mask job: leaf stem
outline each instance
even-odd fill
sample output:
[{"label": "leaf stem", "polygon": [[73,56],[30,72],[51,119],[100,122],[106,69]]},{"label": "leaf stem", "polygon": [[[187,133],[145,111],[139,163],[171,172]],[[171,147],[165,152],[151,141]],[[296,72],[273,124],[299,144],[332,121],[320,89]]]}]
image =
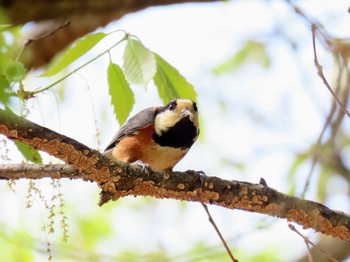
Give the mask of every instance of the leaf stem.
[{"label": "leaf stem", "polygon": [[89,60],[80,66],[75,69],[71,72],[64,76],[59,79],[51,84],[45,87],[36,90],[32,92],[31,91],[31,95],[35,95],[39,93],[43,92],[51,88],[57,84],[64,80],[84,67],[89,64],[96,60],[107,53],[109,53],[111,49],[112,49],[118,45],[122,42],[128,39],[130,36],[127,32],[124,37],[116,43],[95,57]]}]

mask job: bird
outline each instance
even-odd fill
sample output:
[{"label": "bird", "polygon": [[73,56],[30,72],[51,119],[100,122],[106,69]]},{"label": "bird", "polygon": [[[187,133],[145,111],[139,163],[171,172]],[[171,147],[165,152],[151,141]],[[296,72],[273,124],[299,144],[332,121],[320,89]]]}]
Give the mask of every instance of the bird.
[{"label": "bird", "polygon": [[170,101],[166,106],[156,106],[147,108],[141,111],[129,119],[120,129],[113,138],[104,151],[104,155],[111,159],[122,161],[128,163],[134,163],[143,167],[147,167],[157,171],[172,171],[174,167],[187,153],[198,137],[200,130],[198,116],[198,109],[196,103],[189,99],[180,98]]}]

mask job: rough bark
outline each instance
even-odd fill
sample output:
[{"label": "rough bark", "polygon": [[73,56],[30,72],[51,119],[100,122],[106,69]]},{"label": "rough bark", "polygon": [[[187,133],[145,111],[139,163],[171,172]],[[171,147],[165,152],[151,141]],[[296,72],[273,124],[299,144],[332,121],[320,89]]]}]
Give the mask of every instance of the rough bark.
[{"label": "rough bark", "polygon": [[[39,22],[28,33],[25,37],[26,40],[30,39],[34,40],[39,39],[38,41],[33,41],[22,57],[24,62],[28,68],[33,67],[39,67],[49,62],[53,56],[65,48],[73,41],[115,20],[119,19],[125,15],[134,12],[150,7],[155,6],[196,2],[213,2],[218,0],[148,0],[141,1],[137,0],[126,1],[118,0],[104,0],[100,1],[88,0],[62,0],[58,1],[46,0],[33,1],[29,0],[6,0],[0,2],[0,7],[8,17],[11,23],[16,24],[23,24],[29,22]],[[41,36],[55,30],[55,28],[67,20],[71,23],[66,27],[42,39]]]},{"label": "rough bark", "polygon": [[23,163],[19,164],[0,164],[0,180],[6,180],[26,178],[31,179],[52,178],[59,179],[63,178],[76,179],[82,179],[86,181],[93,181],[88,175],[78,170],[72,166],[64,164],[32,164]]},{"label": "rough bark", "polygon": [[[157,198],[170,198],[179,200],[192,201],[213,204],[232,209],[239,209],[283,218],[301,225],[305,228],[312,228],[319,232],[345,240],[350,241],[350,216],[342,212],[332,210],[321,204],[291,196],[281,193],[263,184],[254,184],[246,182],[224,180],[217,177],[206,176],[200,172],[191,171],[183,172],[156,172],[152,171],[146,172],[136,166],[109,160],[100,153],[70,138],[38,125],[18,116],[0,109],[0,132],[11,139],[21,141],[38,149],[46,152],[62,160],[77,169],[71,178],[78,178],[77,173],[85,173],[84,179],[95,181],[102,189],[100,205],[112,200],[129,195],[140,196],[151,196]],[[2,170],[0,177],[4,179],[8,179]],[[28,178],[23,171],[23,178]],[[50,173],[46,175],[51,178]]]}]

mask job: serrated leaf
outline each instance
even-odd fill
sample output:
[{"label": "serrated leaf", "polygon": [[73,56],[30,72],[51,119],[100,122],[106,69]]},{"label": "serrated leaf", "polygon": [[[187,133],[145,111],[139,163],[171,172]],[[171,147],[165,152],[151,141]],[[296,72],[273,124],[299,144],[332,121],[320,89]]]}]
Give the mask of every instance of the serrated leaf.
[{"label": "serrated leaf", "polygon": [[40,154],[37,150],[30,146],[19,141],[16,141],[14,142],[18,149],[27,160],[34,163],[39,164],[43,163],[42,162],[42,159]]},{"label": "serrated leaf", "polygon": [[105,37],[108,35],[102,32],[98,32],[100,33],[91,34],[86,36],[80,40],[76,42],[74,46],[73,46],[64,53],[46,72],[41,75],[41,77],[53,76],[60,72],[68,66],[86,53],[91,49],[100,41]]},{"label": "serrated leaf", "polygon": [[127,42],[126,48],[125,48],[123,57],[124,61],[123,66],[126,78],[130,83],[137,84],[146,85],[154,76],[156,72],[156,62],[153,53],[143,45],[140,41],[130,38],[129,38]]},{"label": "serrated leaf", "polygon": [[26,74],[26,72],[25,68],[23,64],[19,62],[11,62],[6,65],[4,69],[4,73],[9,82],[19,82],[23,80]]},{"label": "serrated leaf", "polygon": [[108,75],[109,91],[111,98],[111,100],[117,120],[121,125],[125,122],[129,115],[132,109],[135,102],[133,93],[128,83],[125,78],[124,74],[122,70],[118,65],[111,62],[108,67],[108,72],[107,70]]},{"label": "serrated leaf", "polygon": [[258,64],[266,68],[270,67],[271,61],[267,53],[265,44],[254,40],[250,40],[245,43],[243,47],[230,58],[221,64],[217,66],[213,69],[213,72],[218,75],[230,72],[233,72],[237,70],[247,63],[253,63]]},{"label": "serrated leaf", "polygon": [[154,53],[155,58],[157,63],[157,71],[154,77],[154,81],[158,89],[158,92],[165,105],[171,100],[177,98],[187,98],[197,102],[197,94],[193,86],[180,74],[178,70],[171,65],[160,56],[158,54]]}]

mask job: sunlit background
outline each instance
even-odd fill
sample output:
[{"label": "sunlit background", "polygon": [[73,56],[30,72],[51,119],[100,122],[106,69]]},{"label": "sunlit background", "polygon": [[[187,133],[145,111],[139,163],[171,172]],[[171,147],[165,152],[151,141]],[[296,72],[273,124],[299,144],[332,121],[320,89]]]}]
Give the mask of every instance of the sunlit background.
[{"label": "sunlit background", "polygon": [[[331,105],[331,96],[317,74],[314,64],[311,26],[303,17],[296,13],[287,1],[230,1],[210,4],[188,4],[151,8],[129,15],[98,30],[106,32],[123,29],[137,36],[145,46],[159,54],[179,70],[196,89],[201,120],[201,137],[175,169],[182,171],[189,169],[206,171],[206,175],[257,183],[262,176],[269,186],[287,194],[301,195],[311,168],[311,158],[303,162],[302,153],[308,152],[320,135]],[[29,181],[18,181],[11,188],[2,181],[0,185],[0,252],[7,261],[42,261],[48,258],[48,242],[54,261],[230,261],[201,204],[148,198],[130,197],[98,207],[99,190],[95,184],[79,181],[61,180],[59,188],[47,180],[33,181],[45,200],[35,190],[29,191]],[[107,77],[108,56],[104,56],[72,76],[62,84],[28,102],[29,119],[102,151],[119,127],[115,119],[108,92]],[[286,221],[258,214],[209,206],[209,210],[238,261],[295,261],[306,254],[305,240],[289,229]],[[333,209],[350,212],[348,180],[339,175],[327,174],[316,164],[305,197],[323,203]],[[348,38],[350,26],[349,2],[338,1],[298,1],[298,6],[310,17],[319,21],[332,36]],[[69,230],[68,242],[62,241],[61,216],[56,212],[54,219],[54,233],[49,233],[50,217],[44,201],[51,206],[51,197],[61,191]],[[161,104],[155,86],[151,83],[146,86],[133,86],[136,102],[132,114],[146,107]],[[330,83],[334,82],[335,60],[322,43],[317,42],[319,60]],[[53,79],[35,78],[41,72],[33,71],[25,79],[25,88],[32,89],[52,83]],[[88,56],[95,56],[122,37],[122,33],[115,33],[92,50]],[[7,142],[0,152],[9,151],[10,163],[22,161],[11,142]],[[111,51],[113,62],[122,64],[123,43]],[[321,236],[310,230],[296,228],[316,243]],[[341,133],[346,135],[349,131],[349,119],[344,118]],[[248,55],[239,60],[236,55],[245,51]],[[69,68],[75,69],[83,60],[79,60]],[[349,150],[344,147],[343,157],[349,156]],[[33,202],[32,208],[25,208],[29,200]],[[20,105],[14,105],[14,110],[20,111]],[[47,160],[58,162],[47,155]],[[329,131],[323,139],[329,139]],[[30,29],[28,24],[23,30]]]}]

